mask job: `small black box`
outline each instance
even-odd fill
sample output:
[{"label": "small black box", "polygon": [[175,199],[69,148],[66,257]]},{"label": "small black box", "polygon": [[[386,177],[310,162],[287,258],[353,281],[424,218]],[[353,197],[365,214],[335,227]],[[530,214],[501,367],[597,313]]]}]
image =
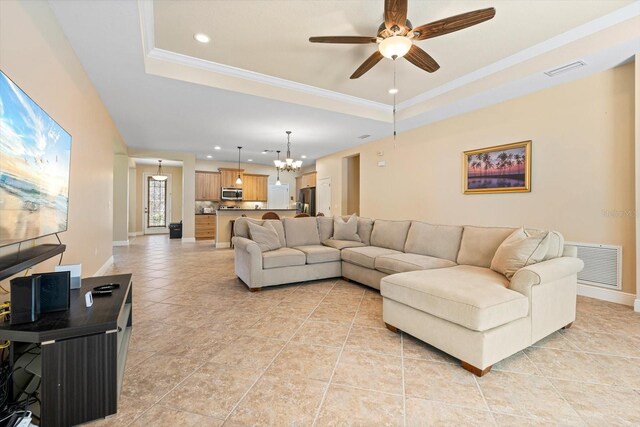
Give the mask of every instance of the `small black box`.
[{"label": "small black box", "polygon": [[30,276],[15,278],[10,281],[11,293],[10,292],[11,302],[11,306],[10,325],[34,322],[39,319],[40,313],[40,276]]},{"label": "small black box", "polygon": [[39,293],[40,297],[40,313],[60,311],[65,311],[69,309],[70,301],[70,271],[62,271],[60,272],[54,272],[37,274],[40,280],[40,289]]}]

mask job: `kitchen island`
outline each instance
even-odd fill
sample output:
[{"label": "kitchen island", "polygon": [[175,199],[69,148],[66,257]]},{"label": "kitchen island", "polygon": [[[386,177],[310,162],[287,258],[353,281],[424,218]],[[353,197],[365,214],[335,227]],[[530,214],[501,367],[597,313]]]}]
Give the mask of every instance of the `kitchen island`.
[{"label": "kitchen island", "polygon": [[296,214],[296,209],[216,209],[216,233],[215,248],[226,248],[230,247],[231,225],[231,221],[243,216],[254,219],[261,219],[266,212],[276,212],[281,218],[288,217],[294,217]]}]

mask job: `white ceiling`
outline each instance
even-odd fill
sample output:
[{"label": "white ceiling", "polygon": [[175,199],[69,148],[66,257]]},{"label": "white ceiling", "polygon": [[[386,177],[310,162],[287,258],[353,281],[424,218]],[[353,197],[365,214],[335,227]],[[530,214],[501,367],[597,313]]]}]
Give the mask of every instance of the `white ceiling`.
[{"label": "white ceiling", "polygon": [[[382,18],[382,0],[338,1],[187,1],[49,0],[51,7],[124,138],[127,145],[141,150],[191,152],[201,158],[212,154],[213,160],[237,161],[237,145],[243,146],[243,160],[253,158],[256,163],[272,164],[273,155],[260,155],[262,149],[286,149],[286,130],[292,130],[292,156],[308,155],[307,164],[322,156],[391,134],[389,98],[390,61],[379,65],[356,82],[347,78],[374,47],[309,44],[306,40],[311,35],[373,34]],[[629,0],[590,1],[502,0],[488,1],[409,1],[409,18],[417,25],[454,14],[492,5],[498,10],[495,19],[472,28],[421,43],[443,66],[435,74],[427,74],[405,62],[397,65],[403,104],[399,104],[400,131],[615,66],[640,49],[639,1],[621,9]],[[576,54],[588,59],[589,68],[553,80],[540,78],[541,71],[574,59]],[[212,44],[200,45],[191,38],[198,31],[210,33]],[[357,138],[365,133],[372,136],[365,140]],[[212,150],[218,144],[223,150]]]},{"label": "white ceiling", "polygon": [[136,165],[149,165],[158,166],[158,160],[162,160],[162,167],[182,167],[184,162],[180,161],[163,159],[149,158],[135,158],[134,161]]}]

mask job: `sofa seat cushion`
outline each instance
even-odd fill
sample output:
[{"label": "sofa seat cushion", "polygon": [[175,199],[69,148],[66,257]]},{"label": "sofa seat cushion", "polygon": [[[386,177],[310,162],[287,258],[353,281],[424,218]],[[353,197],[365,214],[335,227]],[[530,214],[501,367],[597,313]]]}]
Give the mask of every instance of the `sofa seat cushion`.
[{"label": "sofa seat cushion", "polygon": [[341,257],[343,261],[371,269],[375,269],[375,260],[377,256],[396,254],[401,254],[402,252],[396,250],[373,246],[366,246],[362,247],[348,248],[341,251]]},{"label": "sofa seat cushion", "polygon": [[382,296],[475,331],[485,331],[527,316],[529,307],[528,297],[507,288],[509,282],[504,276],[487,268],[468,266],[456,266],[450,268],[416,271],[387,276],[381,280],[381,292]]},{"label": "sofa seat cushion", "polygon": [[262,253],[263,263],[263,268],[268,269],[282,267],[305,265],[306,261],[306,255],[302,251],[291,248],[282,248],[272,251]]},{"label": "sofa seat cushion", "polygon": [[375,269],[388,274],[400,273],[421,270],[441,268],[452,267],[458,264],[449,260],[423,255],[408,253],[401,253],[395,254],[378,256],[375,260]]},{"label": "sofa seat cushion", "polygon": [[320,245],[309,245],[305,246],[299,246],[294,248],[302,252],[306,255],[306,264],[313,264],[336,261],[340,261],[341,259],[340,251],[337,249]]},{"label": "sofa seat cushion", "polygon": [[327,239],[321,243],[326,246],[340,250],[348,248],[357,247],[363,247],[367,245],[361,242],[343,240]]}]

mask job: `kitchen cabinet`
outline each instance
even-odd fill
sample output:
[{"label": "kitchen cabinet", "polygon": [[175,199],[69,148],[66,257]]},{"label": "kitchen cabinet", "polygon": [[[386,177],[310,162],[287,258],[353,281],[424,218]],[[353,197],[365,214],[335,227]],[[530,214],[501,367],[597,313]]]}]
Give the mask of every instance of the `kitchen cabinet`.
[{"label": "kitchen cabinet", "polygon": [[220,177],[220,173],[214,172],[196,171],[195,184],[196,182],[195,197],[196,200],[220,201],[220,190],[221,186]]},{"label": "kitchen cabinet", "polygon": [[[311,172],[303,175],[299,177],[300,179],[300,188],[307,188],[316,187],[316,177],[317,173],[315,172]],[[297,183],[298,185],[298,180]]]},{"label": "kitchen cabinet", "polygon": [[236,182],[239,173],[241,179],[244,184],[244,171],[243,169],[219,168],[221,183],[221,187],[226,188],[243,188],[243,185],[237,185]]},{"label": "kitchen cabinet", "polygon": [[216,215],[205,214],[195,215],[195,238],[198,240],[208,240],[215,239],[216,229]]},{"label": "kitchen cabinet", "polygon": [[243,201],[261,201],[266,202],[268,195],[268,175],[250,174],[244,174],[243,183]]}]

